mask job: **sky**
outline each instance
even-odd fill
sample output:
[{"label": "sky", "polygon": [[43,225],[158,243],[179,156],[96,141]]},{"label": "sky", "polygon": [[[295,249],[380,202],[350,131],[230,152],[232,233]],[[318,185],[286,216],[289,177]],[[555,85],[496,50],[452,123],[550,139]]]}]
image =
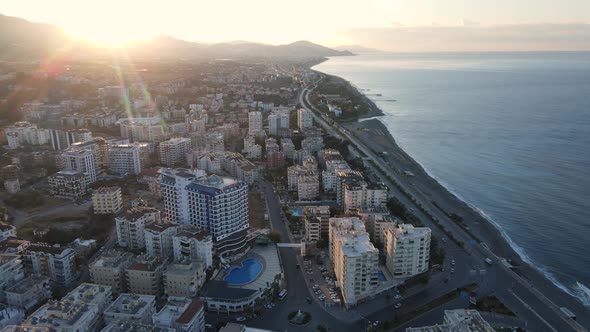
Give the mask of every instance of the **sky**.
[{"label": "sky", "polygon": [[356,44],[391,51],[485,50],[489,49],[510,50],[517,48],[524,50],[549,49],[590,49],[590,0],[338,0],[300,0],[296,1],[274,0],[170,0],[162,1],[112,0],[91,1],[79,0],[0,0],[0,13],[24,18],[33,21],[59,25],[74,36],[100,43],[119,43],[149,38],[159,35],[167,35],[191,41],[216,42],[243,40],[275,44],[288,43],[299,40],[308,40],[329,46]]}]

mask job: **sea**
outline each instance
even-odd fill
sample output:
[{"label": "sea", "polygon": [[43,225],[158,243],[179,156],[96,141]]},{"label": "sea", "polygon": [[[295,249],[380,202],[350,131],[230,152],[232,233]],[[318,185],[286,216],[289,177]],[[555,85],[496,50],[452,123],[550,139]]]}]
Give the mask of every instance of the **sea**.
[{"label": "sea", "polygon": [[449,190],[477,210],[499,228],[521,257],[539,269],[557,285],[590,307],[590,160],[590,52],[527,52],[523,53],[427,53],[407,54],[373,53],[347,57],[334,57],[314,67],[318,71],[344,78],[375,102],[386,115],[378,117],[403,149],[422,165],[425,170]]}]

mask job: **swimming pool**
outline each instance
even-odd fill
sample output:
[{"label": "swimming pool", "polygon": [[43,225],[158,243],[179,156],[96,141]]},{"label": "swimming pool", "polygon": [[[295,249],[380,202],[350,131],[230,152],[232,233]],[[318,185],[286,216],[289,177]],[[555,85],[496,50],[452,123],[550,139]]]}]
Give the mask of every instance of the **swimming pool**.
[{"label": "swimming pool", "polygon": [[226,276],[224,276],[223,280],[229,282],[227,283],[231,285],[238,286],[243,285],[251,282],[259,276],[262,271],[263,267],[262,263],[257,259],[253,258],[250,258],[243,260],[241,266],[237,266],[231,267],[229,271]]}]

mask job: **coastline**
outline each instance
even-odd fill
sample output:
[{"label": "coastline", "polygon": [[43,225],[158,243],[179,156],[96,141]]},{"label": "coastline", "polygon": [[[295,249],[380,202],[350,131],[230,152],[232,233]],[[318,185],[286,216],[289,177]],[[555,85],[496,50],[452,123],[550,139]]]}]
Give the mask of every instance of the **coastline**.
[{"label": "coastline", "polygon": [[352,83],[341,77],[320,72],[323,75],[335,78],[349,85],[369,106],[370,111],[364,114],[357,119],[341,122],[342,126],[353,132],[361,141],[372,142],[372,149],[376,152],[386,151],[385,161],[401,171],[410,171],[415,175],[412,179],[412,184],[440,207],[446,213],[455,213],[463,217],[464,223],[468,228],[480,241],[485,243],[497,256],[510,259],[513,265],[518,266],[514,270],[557,305],[564,306],[579,312],[588,312],[581,299],[570,293],[572,291],[554,279],[549,272],[534,266],[534,264],[522,249],[503,231],[501,227],[476,206],[471,205],[452,191],[439,179],[428,173],[426,169],[400,147],[387,127],[380,118],[384,113],[374,102]]}]

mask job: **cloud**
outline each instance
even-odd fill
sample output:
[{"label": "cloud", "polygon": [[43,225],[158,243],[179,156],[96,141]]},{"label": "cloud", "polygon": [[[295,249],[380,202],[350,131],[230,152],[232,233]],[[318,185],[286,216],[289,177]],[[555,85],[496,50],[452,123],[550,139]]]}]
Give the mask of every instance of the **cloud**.
[{"label": "cloud", "polygon": [[[390,51],[409,52],[425,52],[496,51],[590,51],[590,24],[580,23],[570,24],[531,24],[488,26],[476,25],[444,26],[402,27],[376,28],[357,28],[340,32],[354,43]],[[473,23],[464,20],[464,23]]]}]

